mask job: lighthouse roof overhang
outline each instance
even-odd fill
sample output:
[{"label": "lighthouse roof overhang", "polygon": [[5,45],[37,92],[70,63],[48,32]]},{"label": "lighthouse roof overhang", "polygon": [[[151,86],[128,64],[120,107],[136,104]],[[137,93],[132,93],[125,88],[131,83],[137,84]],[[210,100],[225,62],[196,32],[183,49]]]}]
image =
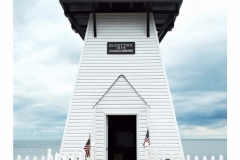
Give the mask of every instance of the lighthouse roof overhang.
[{"label": "lighthouse roof overhang", "polygon": [[[163,39],[167,32],[172,30],[174,28],[174,24],[177,16],[179,15],[179,11],[183,0],[60,0],[60,3],[64,11],[65,16],[69,19],[72,29],[81,36],[82,39],[84,39],[87,26],[90,14],[91,13],[95,14],[96,13],[125,13],[152,12],[154,17],[155,22],[158,33],[159,43]],[[146,21],[147,24],[150,21]],[[96,24],[96,19],[95,22]]]}]

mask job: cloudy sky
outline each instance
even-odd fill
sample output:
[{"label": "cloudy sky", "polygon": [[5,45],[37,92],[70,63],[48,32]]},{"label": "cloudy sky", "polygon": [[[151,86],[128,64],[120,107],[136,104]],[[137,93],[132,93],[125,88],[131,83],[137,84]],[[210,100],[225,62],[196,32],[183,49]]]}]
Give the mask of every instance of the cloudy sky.
[{"label": "cloudy sky", "polygon": [[[64,127],[72,93],[83,42],[79,35],[72,30],[69,22],[63,13],[63,11],[58,1],[40,0],[23,0],[25,1],[14,0],[14,42],[13,40],[14,57],[13,64],[14,70],[13,77],[14,111],[13,115],[14,135],[14,139],[61,139],[63,135]],[[181,138],[227,138],[227,53],[227,20],[226,3],[222,0],[215,1],[201,0],[184,0],[173,30],[167,34],[160,45],[171,91],[176,114],[181,136]]]}]

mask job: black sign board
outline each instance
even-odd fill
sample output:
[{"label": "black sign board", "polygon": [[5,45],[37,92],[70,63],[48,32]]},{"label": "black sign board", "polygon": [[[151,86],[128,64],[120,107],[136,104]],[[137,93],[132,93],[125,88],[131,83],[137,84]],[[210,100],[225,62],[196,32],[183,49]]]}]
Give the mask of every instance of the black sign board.
[{"label": "black sign board", "polygon": [[107,42],[107,54],[135,54],[135,42]]}]

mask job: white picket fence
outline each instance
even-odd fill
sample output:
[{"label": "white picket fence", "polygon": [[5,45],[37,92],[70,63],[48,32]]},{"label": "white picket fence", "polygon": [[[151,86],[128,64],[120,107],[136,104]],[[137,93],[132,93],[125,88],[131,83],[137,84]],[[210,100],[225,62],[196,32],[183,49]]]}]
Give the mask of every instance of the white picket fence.
[{"label": "white picket fence", "polygon": [[[85,158],[85,150],[83,150],[79,153],[75,152],[75,153],[71,155],[65,154],[67,155],[61,155],[57,153],[56,152],[54,158],[52,154],[51,152],[51,149],[49,148],[47,152],[48,153],[46,158],[43,156],[39,159],[35,156],[33,159],[33,160],[71,160],[69,159],[74,160],[86,160],[84,159],[90,160],[94,160],[94,147],[91,147],[91,152],[90,150],[91,156],[92,157]],[[25,159],[22,159],[20,155],[18,155],[17,158],[17,160],[26,160],[30,160],[28,156],[25,157]]]},{"label": "white picket fence", "polygon": [[[75,152],[75,153],[71,155],[65,154],[67,155],[61,155],[57,153],[56,152],[54,158],[51,152],[51,149],[48,149],[46,159],[43,155],[40,160],[83,160],[87,159],[88,160],[94,160],[95,154],[95,148],[93,145],[91,146],[90,157],[86,158],[85,157],[85,150],[83,150],[79,153]],[[153,153],[153,160],[182,160],[182,156],[180,155],[173,155],[172,153],[168,154],[167,154],[163,151],[159,158],[158,155],[157,150],[154,150]],[[145,160],[150,160],[150,148],[147,143],[146,145],[145,143]],[[216,159],[213,155],[210,160],[224,160],[222,154],[221,156],[220,154],[219,159]],[[30,160],[28,156],[25,157],[25,159],[22,159],[20,155],[18,155],[16,160]],[[193,160],[202,160],[197,156],[195,156]],[[188,154],[186,157],[186,160],[191,160],[190,156]],[[207,160],[207,157],[205,156],[201,159],[203,160]],[[36,156],[32,159],[34,160],[38,160],[38,158]]]},{"label": "white picket fence", "polygon": [[[152,160],[183,160],[183,159],[182,155],[178,154],[180,155],[173,155],[172,153],[168,154],[166,154],[163,150],[162,153],[159,158],[158,155],[158,151],[155,149],[154,148],[153,155],[154,155]],[[145,160],[151,160],[150,155],[150,148],[148,144],[149,143],[145,143]],[[191,160],[189,155],[187,155],[185,160]],[[224,160],[222,155],[220,155],[218,160]],[[198,156],[195,156],[194,159],[192,159],[193,160],[200,160]],[[210,160],[217,160],[213,155]],[[207,160],[207,158],[205,155],[202,160]]]}]

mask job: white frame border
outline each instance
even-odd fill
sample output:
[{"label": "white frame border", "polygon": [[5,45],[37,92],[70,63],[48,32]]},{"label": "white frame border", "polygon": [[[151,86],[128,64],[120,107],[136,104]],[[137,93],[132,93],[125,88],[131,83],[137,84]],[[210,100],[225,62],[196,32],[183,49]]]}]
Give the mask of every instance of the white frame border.
[{"label": "white frame border", "polygon": [[106,143],[105,143],[107,139],[106,134],[107,127],[106,123],[106,119],[108,118],[105,118],[109,115],[136,115],[136,140],[137,146],[136,144],[137,150],[136,149],[137,155],[137,160],[140,160],[140,153],[139,155],[140,148],[139,144],[140,140],[139,133],[139,124],[140,120],[139,122],[140,111],[127,111],[115,110],[113,111],[109,111],[103,112],[104,121],[103,119],[104,127],[103,129],[104,133],[104,143],[103,148],[104,146],[103,151],[104,149],[103,154],[103,159],[108,160],[107,158],[106,151]]}]

